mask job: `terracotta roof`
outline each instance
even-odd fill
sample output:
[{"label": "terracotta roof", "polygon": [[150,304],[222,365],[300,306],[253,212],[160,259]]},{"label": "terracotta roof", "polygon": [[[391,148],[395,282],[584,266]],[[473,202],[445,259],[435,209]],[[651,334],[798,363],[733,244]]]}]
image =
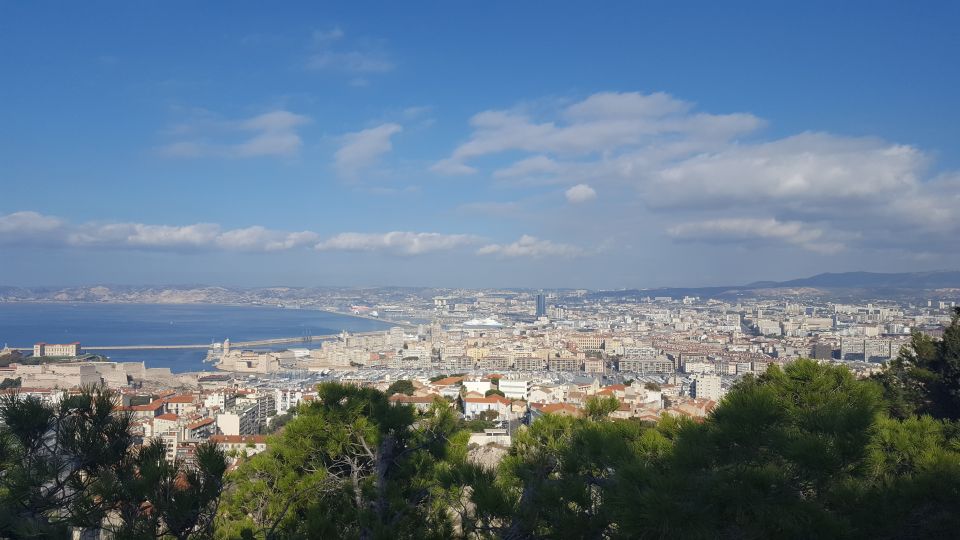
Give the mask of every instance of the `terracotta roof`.
[{"label": "terracotta roof", "polygon": [[194,403],[194,396],[190,394],[183,394],[181,395],[175,395],[168,398],[167,397],[165,401],[169,403]]},{"label": "terracotta roof", "polygon": [[458,377],[447,377],[433,382],[432,384],[436,386],[451,386],[459,383],[463,381],[464,377],[460,376]]},{"label": "terracotta roof", "polygon": [[155,411],[164,406],[164,402],[161,400],[157,400],[151,402],[147,404],[137,405],[126,407],[125,410],[136,411]]},{"label": "terracotta roof", "polygon": [[155,419],[158,419],[168,421],[178,421],[179,417],[175,414],[169,413],[165,414],[162,414],[155,417]]},{"label": "terracotta roof", "polygon": [[582,414],[581,409],[569,403],[553,403],[549,404],[532,404],[531,407],[539,410],[546,414],[566,413],[576,415]]},{"label": "terracotta roof", "polygon": [[212,424],[216,421],[212,418],[205,418],[190,424],[186,427],[189,429],[196,429],[208,425]]}]

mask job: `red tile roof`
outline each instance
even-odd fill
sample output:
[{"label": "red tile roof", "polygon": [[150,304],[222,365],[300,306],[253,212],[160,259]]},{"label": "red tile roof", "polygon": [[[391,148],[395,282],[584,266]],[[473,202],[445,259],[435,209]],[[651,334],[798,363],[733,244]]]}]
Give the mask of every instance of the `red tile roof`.
[{"label": "red tile roof", "polygon": [[464,377],[460,376],[458,377],[447,377],[433,382],[432,384],[436,386],[450,386],[455,385],[463,381]]},{"label": "red tile roof", "polygon": [[208,425],[212,424],[216,421],[212,418],[205,418],[190,424],[186,427],[189,429],[196,429]]}]

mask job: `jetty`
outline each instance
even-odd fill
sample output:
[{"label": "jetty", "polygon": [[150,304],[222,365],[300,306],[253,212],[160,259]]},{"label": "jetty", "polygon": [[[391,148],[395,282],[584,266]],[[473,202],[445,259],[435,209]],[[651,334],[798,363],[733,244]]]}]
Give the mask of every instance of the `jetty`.
[{"label": "jetty", "polygon": [[[237,349],[261,347],[286,344],[307,343],[314,341],[322,341],[337,338],[340,334],[332,334],[266,339],[240,342],[232,342],[231,347]],[[142,344],[134,345],[117,345],[91,346],[85,345],[81,348],[85,351],[133,350],[161,350],[184,349],[208,349],[212,346],[209,342],[202,344],[183,344],[161,345]],[[353,332],[349,334],[360,336],[382,334],[383,330],[377,331]],[[32,351],[32,348],[12,348],[17,350]]]}]

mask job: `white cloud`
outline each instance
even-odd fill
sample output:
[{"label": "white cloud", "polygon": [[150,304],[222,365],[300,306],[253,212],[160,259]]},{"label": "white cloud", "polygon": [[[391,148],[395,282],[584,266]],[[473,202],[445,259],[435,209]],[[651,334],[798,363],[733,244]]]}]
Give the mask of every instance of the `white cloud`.
[{"label": "white cloud", "polygon": [[327,30],[313,32],[313,44],[316,50],[307,60],[306,67],[311,70],[330,70],[356,74],[369,74],[390,72],[395,68],[394,64],[376,44],[365,39],[353,44],[345,44],[346,33],[338,27]]},{"label": "white cloud", "polygon": [[168,251],[205,251],[275,252],[303,248],[311,248],[321,251],[375,251],[403,255],[418,255],[433,252],[451,250],[479,243],[482,239],[476,235],[397,231],[384,233],[340,233],[322,240],[320,235],[308,230],[293,232],[276,230],[257,225],[242,228],[226,229],[215,223],[199,223],[187,225],[161,225],[126,222],[93,222],[70,224],[58,218],[29,211],[0,215],[0,243],[42,247],[124,249]]},{"label": "white cloud", "polygon": [[571,157],[606,154],[630,147],[662,144],[665,138],[678,138],[699,143],[692,146],[707,148],[716,140],[725,141],[763,126],[763,121],[750,114],[713,115],[704,113],[688,114],[691,104],[674,99],[665,94],[617,93],[598,93],[558,111],[555,120],[537,121],[521,110],[487,110],[474,115],[470,121],[473,131],[468,140],[456,148],[450,157],[437,163],[432,170],[445,174],[465,174],[473,172],[467,161],[478,157],[512,151],[521,151]]},{"label": "white cloud", "polygon": [[67,235],[66,242],[74,246],[90,246],[152,248],[200,248],[210,245],[220,233],[219,225],[204,223],[183,226],[151,225],[136,223],[113,223],[111,224],[91,224],[81,225]]},{"label": "white cloud", "polygon": [[[727,227],[757,212],[781,225],[772,229],[782,234],[789,223],[820,231],[820,240],[786,243],[807,250],[833,251],[841,244],[851,248],[937,250],[932,244],[946,245],[960,230],[960,174],[954,171],[929,179],[930,155],[915,147],[871,137],[852,137],[822,132],[807,132],[765,140],[757,133],[766,121],[748,113],[712,114],[696,110],[695,104],[664,94],[600,92],[564,105],[554,100],[535,110],[527,106],[477,112],[470,120],[470,135],[446,157],[434,163],[432,171],[446,175],[487,174],[501,185],[530,188],[561,184],[570,203],[588,199],[604,187],[636,197],[605,197],[612,232],[626,226],[612,221],[615,214],[633,220],[645,212],[659,222],[668,211],[673,218],[694,223],[722,219]],[[770,243],[770,238],[755,233],[740,240]],[[567,221],[587,218],[573,213]]]},{"label": "white cloud", "polygon": [[335,165],[341,175],[352,176],[361,170],[375,164],[382,155],[391,151],[392,147],[391,137],[403,130],[402,126],[392,123],[388,123],[371,128],[347,134],[341,138],[342,144],[334,155]]},{"label": "white cloud", "polygon": [[240,229],[223,230],[221,226],[211,223],[201,223],[186,225],[161,225],[126,222],[90,222],[78,224],[70,224],[58,218],[33,212],[18,212],[0,216],[0,244],[13,244],[46,247],[61,247],[174,251],[182,250],[273,251],[313,245],[319,238],[318,234],[309,231],[297,232],[276,231],[257,226]]},{"label": "white cloud", "polygon": [[565,191],[565,196],[568,202],[576,204],[586,202],[596,198],[596,191],[588,185],[584,184],[578,184]]},{"label": "white cloud", "polygon": [[341,233],[317,244],[316,249],[324,251],[381,251],[403,255],[417,255],[437,251],[444,251],[454,249],[478,242],[478,238],[472,235],[407,232],[395,231],[386,233]]},{"label": "white cloud", "polygon": [[668,94],[660,92],[650,94],[632,93],[601,92],[592,95],[585,99],[568,107],[564,112],[567,117],[573,119],[586,119],[639,117],[660,117],[670,114],[686,113],[693,107],[691,103],[676,99]]},{"label": "white cloud", "polygon": [[44,215],[34,211],[21,211],[0,216],[0,245],[42,246],[60,244],[65,224],[58,218]]},{"label": "white cloud", "polygon": [[256,251],[274,251],[287,250],[298,247],[311,245],[319,241],[319,235],[311,231],[291,232],[272,231],[261,226],[253,226],[245,228],[227,231],[219,235],[216,239],[216,245],[224,249]]},{"label": "white cloud", "polygon": [[34,211],[21,211],[5,215],[0,216],[0,234],[7,235],[29,235],[39,233],[45,233],[56,230],[62,226],[63,222],[57,218],[40,214]]},{"label": "white cloud", "polygon": [[549,257],[576,257],[584,254],[583,250],[575,246],[541,239],[528,235],[523,235],[515,242],[508,244],[489,244],[477,249],[477,255],[493,255],[512,258],[517,257],[530,257],[534,258]]},{"label": "white cloud", "polygon": [[679,240],[722,243],[726,242],[777,241],[799,246],[810,251],[826,254],[836,253],[844,248],[842,243],[823,239],[825,234],[823,230],[798,221],[782,222],[772,218],[723,218],[719,219],[684,223],[668,228],[668,234]]},{"label": "white cloud", "polygon": [[910,146],[889,144],[877,139],[840,137],[821,133],[806,133],[774,141],[750,145],[736,145],[715,153],[698,155],[664,167],[653,174],[650,191],[664,198],[652,203],[678,205],[707,202],[713,205],[724,206],[732,202],[785,201],[789,202],[834,199],[883,199],[893,192],[902,192],[916,185],[919,173],[927,161],[923,154]]},{"label": "white cloud", "polygon": [[291,157],[297,155],[303,143],[298,131],[300,127],[311,122],[308,117],[283,110],[276,110],[246,119],[227,121],[217,121],[206,117],[196,121],[179,124],[170,131],[179,136],[189,135],[189,138],[168,143],[159,149],[162,154],[172,157],[185,158],[210,157],[241,158],[270,156],[279,157]]}]

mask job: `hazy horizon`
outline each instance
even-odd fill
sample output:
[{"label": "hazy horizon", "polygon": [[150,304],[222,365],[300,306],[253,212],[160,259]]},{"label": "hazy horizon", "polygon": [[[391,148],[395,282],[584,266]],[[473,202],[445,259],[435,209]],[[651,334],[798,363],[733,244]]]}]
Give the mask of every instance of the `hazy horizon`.
[{"label": "hazy horizon", "polygon": [[[0,285],[30,289],[84,288],[90,287],[147,288],[213,288],[218,287],[232,289],[304,288],[330,289],[372,288],[447,289],[485,289],[530,290],[544,289],[551,290],[571,290],[584,289],[588,290],[651,289],[673,289],[748,286],[755,283],[776,282],[783,282],[806,279],[825,274],[865,273],[878,275],[897,274],[893,272],[881,272],[865,270],[854,270],[847,272],[825,272],[813,275],[795,276],[777,280],[763,279],[747,281],[706,284],[696,284],[678,283],[650,286],[640,284],[629,287],[600,288],[573,285],[550,287],[543,287],[512,285],[501,285],[486,287],[474,287],[462,285],[426,285],[368,284],[364,285],[318,284],[295,285],[279,283],[269,284],[233,285],[213,283],[111,283],[103,282],[68,284]],[[960,272],[960,270],[944,269],[913,272],[901,272],[910,274],[915,273],[921,274],[932,273]]]}]

